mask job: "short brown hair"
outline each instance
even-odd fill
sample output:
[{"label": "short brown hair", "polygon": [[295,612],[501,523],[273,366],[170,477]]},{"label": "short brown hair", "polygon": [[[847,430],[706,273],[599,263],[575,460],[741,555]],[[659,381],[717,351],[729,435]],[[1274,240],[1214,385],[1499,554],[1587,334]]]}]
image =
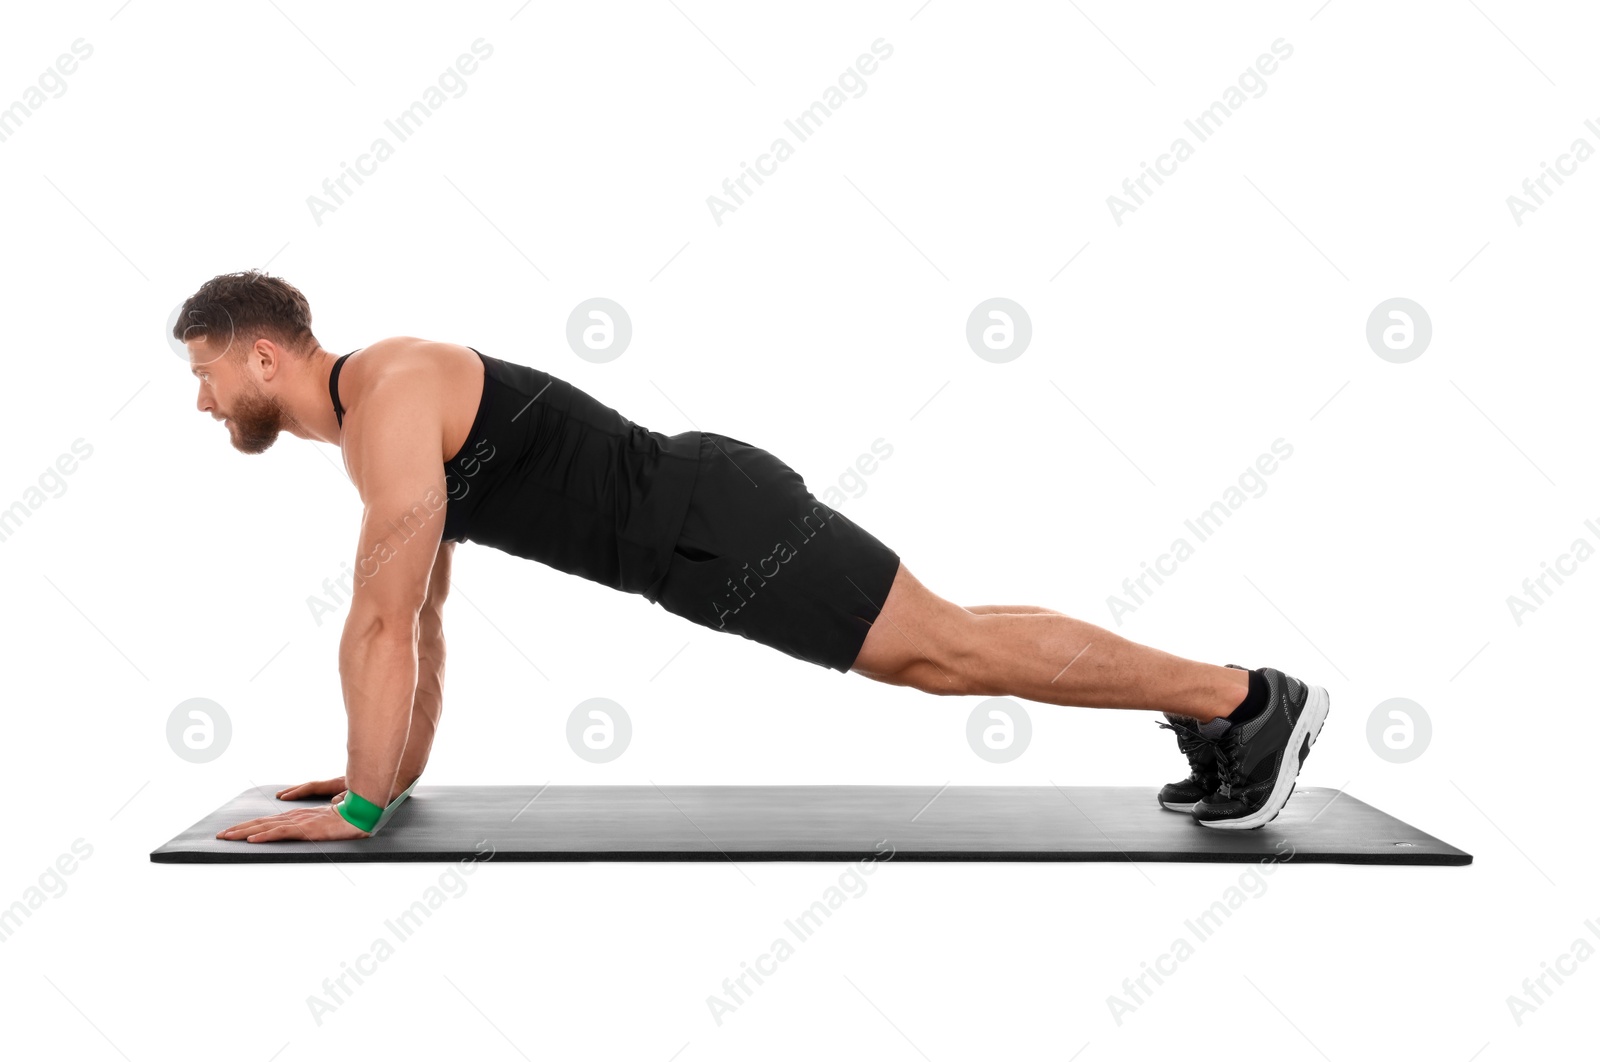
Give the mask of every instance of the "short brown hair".
[{"label": "short brown hair", "polygon": [[[196,338],[226,344],[242,353],[256,338],[265,336],[302,355],[312,353],[319,345],[311,329],[311,313],[307,299],[298,289],[284,280],[253,270],[219,275],[204,283],[180,308],[173,330],[174,337],[182,343]],[[230,342],[236,338],[246,342],[236,344]]]}]

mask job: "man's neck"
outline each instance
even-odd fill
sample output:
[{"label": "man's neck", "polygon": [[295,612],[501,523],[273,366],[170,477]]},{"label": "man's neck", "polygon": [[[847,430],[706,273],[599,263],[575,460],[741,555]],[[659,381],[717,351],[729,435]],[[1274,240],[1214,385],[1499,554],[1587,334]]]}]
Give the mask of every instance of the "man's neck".
[{"label": "man's neck", "polygon": [[292,403],[285,405],[286,422],[285,431],[300,438],[340,445],[341,426],[332,406],[329,383],[337,356],[319,345],[314,353],[308,357],[306,379],[316,383],[309,386],[308,392],[297,395]]}]

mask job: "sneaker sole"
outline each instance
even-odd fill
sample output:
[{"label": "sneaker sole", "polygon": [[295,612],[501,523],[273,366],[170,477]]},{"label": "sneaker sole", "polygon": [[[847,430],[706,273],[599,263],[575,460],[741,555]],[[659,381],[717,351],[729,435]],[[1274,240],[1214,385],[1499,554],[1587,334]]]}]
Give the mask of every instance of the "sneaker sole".
[{"label": "sneaker sole", "polygon": [[[1286,747],[1286,753],[1268,800],[1258,809],[1250,814],[1229,819],[1211,820],[1198,820],[1202,826],[1214,829],[1246,830],[1260,828],[1277,816],[1293,791],[1300,767],[1319,734],[1329,711],[1330,697],[1323,687],[1310,687],[1305,708],[1301,712]],[[1290,755],[1289,750],[1300,749],[1298,754]]]},{"label": "sneaker sole", "polygon": [[1164,809],[1173,811],[1186,812],[1191,812],[1196,802],[1176,802],[1158,801]]}]

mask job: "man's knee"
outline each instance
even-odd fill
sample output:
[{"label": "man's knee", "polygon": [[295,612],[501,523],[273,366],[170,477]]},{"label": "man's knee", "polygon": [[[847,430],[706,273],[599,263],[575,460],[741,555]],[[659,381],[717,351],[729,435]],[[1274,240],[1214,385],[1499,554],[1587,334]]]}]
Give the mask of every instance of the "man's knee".
[{"label": "man's knee", "polygon": [[874,679],[941,695],[967,695],[980,691],[975,677],[981,664],[985,616],[971,612],[931,593],[902,568],[886,603],[868,633],[856,663],[856,669]]},{"label": "man's knee", "polygon": [[970,696],[985,692],[983,685],[975,676],[974,657],[963,650],[939,652],[936,658],[929,656],[913,661],[902,670],[900,684],[911,686],[927,693],[943,696]]}]

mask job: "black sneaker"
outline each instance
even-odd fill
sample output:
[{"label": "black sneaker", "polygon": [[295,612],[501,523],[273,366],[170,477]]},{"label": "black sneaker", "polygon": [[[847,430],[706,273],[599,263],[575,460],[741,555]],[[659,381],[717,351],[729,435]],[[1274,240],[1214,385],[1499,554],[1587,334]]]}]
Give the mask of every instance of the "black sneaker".
[{"label": "black sneaker", "polygon": [[1330,705],[1327,690],[1309,685],[1274,669],[1260,669],[1268,684],[1268,703],[1261,713],[1246,722],[1232,726],[1214,740],[1221,785],[1194,805],[1191,813],[1203,826],[1222,829],[1256,829],[1277,816],[1293,790],[1298,771],[1324,723]]},{"label": "black sneaker", "polygon": [[1180,749],[1187,758],[1191,769],[1188,778],[1162,786],[1158,794],[1158,800],[1162,807],[1171,810],[1188,812],[1200,800],[1214,791],[1220,785],[1220,777],[1213,743],[1198,732],[1196,719],[1164,713],[1165,722],[1156,722],[1158,726],[1174,731]]},{"label": "black sneaker", "polygon": [[[1221,783],[1213,742],[1199,733],[1197,722],[1192,718],[1163,713],[1166,723],[1156,722],[1158,726],[1174,731],[1180,748],[1187,758],[1191,769],[1190,775],[1185,779],[1163,786],[1158,795],[1158,802],[1166,809],[1177,811],[1191,811],[1195,803],[1214,792]],[[1248,670],[1239,665],[1228,664],[1229,669]]]}]

